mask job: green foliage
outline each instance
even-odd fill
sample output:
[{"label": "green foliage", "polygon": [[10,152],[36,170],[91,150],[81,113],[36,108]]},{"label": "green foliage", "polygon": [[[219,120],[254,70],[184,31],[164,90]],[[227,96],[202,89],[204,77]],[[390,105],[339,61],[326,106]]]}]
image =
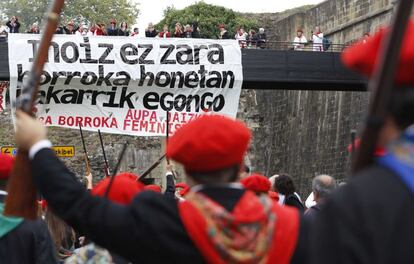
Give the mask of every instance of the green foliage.
[{"label": "green foliage", "polygon": [[164,19],[162,20],[156,25],[157,29],[162,30],[163,25],[167,24],[172,32],[173,32],[176,22],[180,22],[183,27],[187,24],[192,24],[196,21],[199,26],[201,35],[206,38],[217,38],[219,33],[218,26],[219,24],[224,23],[231,36],[234,35],[238,26],[243,26],[246,31],[253,29],[257,30],[258,24],[257,20],[244,17],[229,9],[219,6],[207,4],[201,1],[196,3],[181,10],[178,10],[173,7],[168,7],[164,12]]},{"label": "green foliage", "polygon": [[[138,6],[129,0],[66,0],[63,12],[62,13],[61,23],[64,24],[73,19],[77,23],[98,23],[100,22],[108,24],[111,18],[115,18],[119,24],[124,21],[131,25],[135,23],[138,17],[139,11]],[[33,22],[41,23],[47,10],[52,0],[0,0],[0,13],[3,13],[7,19],[15,15],[19,18],[19,22],[22,23],[22,31],[29,27]]]}]

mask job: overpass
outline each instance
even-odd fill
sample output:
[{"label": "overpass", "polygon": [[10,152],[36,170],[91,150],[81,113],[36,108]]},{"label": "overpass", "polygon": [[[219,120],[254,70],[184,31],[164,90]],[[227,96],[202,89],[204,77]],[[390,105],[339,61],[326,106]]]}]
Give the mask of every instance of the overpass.
[{"label": "overpass", "polygon": [[[358,75],[346,69],[342,64],[340,58],[340,52],[321,52],[265,49],[243,49],[242,52],[243,76],[244,76],[243,89],[280,90],[308,90],[331,91],[366,91],[366,80],[362,78]],[[0,42],[0,80],[9,80],[8,54],[8,44],[5,42]]]}]

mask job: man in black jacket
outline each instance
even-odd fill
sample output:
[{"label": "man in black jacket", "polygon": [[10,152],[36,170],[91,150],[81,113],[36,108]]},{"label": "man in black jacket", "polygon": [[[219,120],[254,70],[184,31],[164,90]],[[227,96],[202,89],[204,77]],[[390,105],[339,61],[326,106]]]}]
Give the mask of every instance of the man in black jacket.
[{"label": "man in black jacket", "polygon": [[[135,263],[204,263],[208,260],[238,260],[267,257],[279,263],[300,262],[301,251],[292,256],[296,247],[303,249],[302,239],[298,238],[300,225],[298,213],[294,209],[282,208],[265,197],[259,201],[254,194],[245,191],[236,181],[250,138],[250,131],[240,122],[221,117],[205,117],[197,119],[179,130],[170,138],[166,156],[183,164],[187,172],[190,185],[196,185],[191,194],[187,194],[185,202],[180,202],[154,192],[144,192],[136,197],[129,206],[121,206],[99,197],[92,197],[50,149],[51,143],[46,140],[46,130],[39,122],[18,110],[16,139],[20,148],[28,149],[35,183],[51,208],[64,220],[78,231],[85,234],[97,244],[122,256]],[[223,233],[221,228],[230,223],[236,225]],[[217,232],[207,233],[205,228],[210,225]],[[249,247],[236,247],[243,241],[249,243]],[[211,214],[219,213],[220,217],[211,219]],[[226,221],[214,222],[226,216]],[[232,218],[245,220],[233,222]],[[196,233],[187,230],[199,229]],[[218,251],[212,244],[221,247]],[[205,219],[213,220],[205,224]],[[214,239],[212,243],[207,243],[210,239]],[[242,213],[250,208],[249,213]]]},{"label": "man in black jacket", "polygon": [[7,180],[10,174],[13,162],[13,158],[11,156],[0,154],[0,263],[15,264],[29,263],[44,264],[56,264],[57,262],[54,245],[46,225],[41,219],[34,221],[25,220],[21,218],[9,217],[3,215],[4,203],[7,193],[5,192]]},{"label": "man in black jacket", "polygon": [[[309,243],[312,263],[316,264],[347,263],[363,264],[374,263],[378,264],[389,263],[414,263],[414,252],[412,248],[414,241],[414,104],[414,80],[413,69],[414,55],[413,51],[414,43],[414,21],[411,21],[406,31],[402,47],[390,103],[387,107],[387,115],[380,129],[377,145],[386,147],[386,155],[376,158],[375,162],[352,177],[348,184],[340,188],[338,193],[334,194],[321,209],[310,234],[312,241]],[[379,61],[380,47],[388,31],[384,30],[369,39],[364,43],[360,42],[343,53],[343,61],[349,67],[370,77]]]}]

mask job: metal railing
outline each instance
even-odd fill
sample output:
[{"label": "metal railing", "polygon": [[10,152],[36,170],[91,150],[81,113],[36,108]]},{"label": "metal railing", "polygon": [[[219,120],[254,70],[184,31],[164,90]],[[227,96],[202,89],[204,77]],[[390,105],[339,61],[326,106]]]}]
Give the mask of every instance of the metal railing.
[{"label": "metal railing", "polygon": [[304,44],[295,42],[279,41],[239,41],[240,47],[244,49],[263,49],[278,50],[282,51],[284,50],[289,51],[287,50],[298,51],[308,51],[329,52],[341,52],[349,45],[343,44],[332,43],[326,44],[314,44],[311,42]]}]

